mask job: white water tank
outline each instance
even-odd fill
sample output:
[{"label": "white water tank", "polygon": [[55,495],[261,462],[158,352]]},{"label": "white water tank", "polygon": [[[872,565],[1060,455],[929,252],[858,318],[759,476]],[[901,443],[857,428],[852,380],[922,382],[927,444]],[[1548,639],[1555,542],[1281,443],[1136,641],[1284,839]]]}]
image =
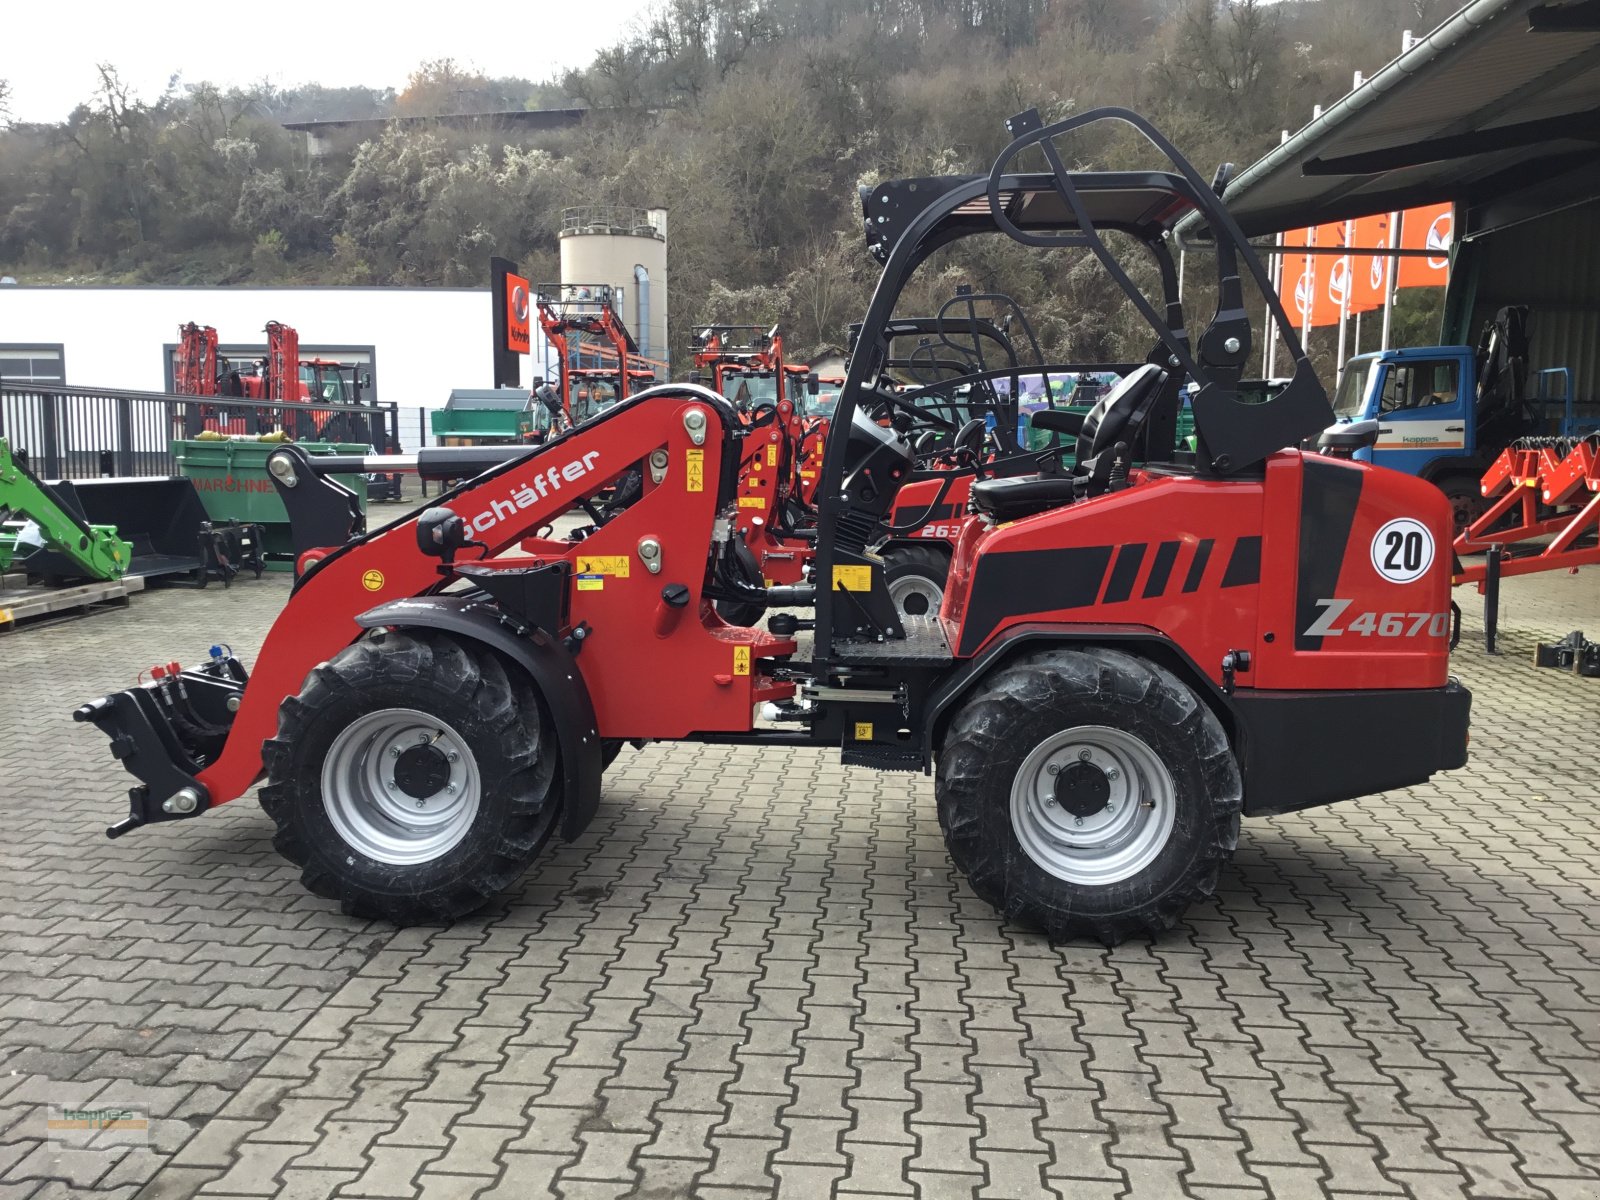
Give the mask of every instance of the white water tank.
[{"label": "white water tank", "polygon": [[668,314],[666,209],[597,205],[566,208],[560,233],[560,264],[562,285],[610,285],[619,316],[637,342],[642,356],[664,362],[668,357]]}]

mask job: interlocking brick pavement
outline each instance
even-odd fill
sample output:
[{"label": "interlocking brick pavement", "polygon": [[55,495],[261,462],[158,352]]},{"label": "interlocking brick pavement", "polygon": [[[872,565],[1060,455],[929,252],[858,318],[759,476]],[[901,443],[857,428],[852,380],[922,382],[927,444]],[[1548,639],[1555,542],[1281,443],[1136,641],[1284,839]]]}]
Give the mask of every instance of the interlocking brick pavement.
[{"label": "interlocking brick pavement", "polygon": [[[0,770],[10,817],[0,871],[0,1200],[60,1197],[707,1197],[1168,1197],[1600,1197],[1600,936],[1593,927],[1600,842],[1594,762],[1600,684],[1528,666],[1533,640],[1600,628],[1600,574],[1515,579],[1506,583],[1501,658],[1481,654],[1476,598],[1463,593],[1468,635],[1455,664],[1476,695],[1472,764],[1429,785],[1287,818],[1250,822],[1217,897],[1158,943],[1057,947],[1000,921],[968,892],[947,863],[926,779],[843,769],[829,753],[660,745],[618,759],[596,824],[577,843],[552,847],[511,895],[457,926],[401,931],[344,918],[304,891],[269,846],[269,823],[248,798],[202,819],[103,840],[125,785],[98,733],[67,718],[75,703],[126,684],[141,664],[196,653],[225,636],[248,662],[287,592],[283,580],[138,595],[130,609],[0,638]],[[55,1150],[43,1140],[45,1104],[147,1105],[150,1146],[121,1152]],[[1352,753],[1381,752],[1382,729],[1350,729]]]}]

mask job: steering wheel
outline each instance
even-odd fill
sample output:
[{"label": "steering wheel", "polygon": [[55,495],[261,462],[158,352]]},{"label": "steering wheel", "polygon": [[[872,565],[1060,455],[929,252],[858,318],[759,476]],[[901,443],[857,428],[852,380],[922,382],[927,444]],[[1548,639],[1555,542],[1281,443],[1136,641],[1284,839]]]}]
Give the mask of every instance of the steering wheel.
[{"label": "steering wheel", "polygon": [[986,421],[982,418],[975,418],[965,422],[952,443],[952,450],[958,456],[969,455],[979,480],[984,478],[983,461],[983,449],[988,433]]},{"label": "steering wheel", "polygon": [[770,405],[754,406],[746,411],[748,422],[747,428],[755,429],[764,427],[773,423],[778,415],[778,408],[775,403]]},{"label": "steering wheel", "polygon": [[958,431],[958,427],[952,422],[916,405],[881,387],[872,387],[867,393],[871,402],[871,412],[874,417],[887,415],[891,409],[896,409],[920,424],[953,433]]}]

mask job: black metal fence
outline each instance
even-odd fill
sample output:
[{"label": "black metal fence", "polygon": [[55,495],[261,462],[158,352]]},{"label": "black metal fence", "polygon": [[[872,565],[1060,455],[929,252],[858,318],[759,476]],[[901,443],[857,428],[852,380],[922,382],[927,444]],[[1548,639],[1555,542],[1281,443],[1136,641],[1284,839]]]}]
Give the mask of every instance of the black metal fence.
[{"label": "black metal fence", "polygon": [[399,416],[395,404],[340,405],[320,403],[268,404],[258,400],[95,389],[65,385],[0,381],[0,434],[40,477],[75,479],[176,474],[177,464],[170,448],[173,440],[193,438],[204,431],[248,435],[283,432],[299,441],[330,441],[370,446],[383,453],[400,452]]}]

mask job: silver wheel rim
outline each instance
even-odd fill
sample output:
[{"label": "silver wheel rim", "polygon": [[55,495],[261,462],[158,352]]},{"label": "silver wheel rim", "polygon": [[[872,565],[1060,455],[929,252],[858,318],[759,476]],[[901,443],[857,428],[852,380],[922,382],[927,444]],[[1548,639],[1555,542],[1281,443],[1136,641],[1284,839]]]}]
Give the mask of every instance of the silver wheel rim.
[{"label": "silver wheel rim", "polygon": [[[928,618],[937,617],[942,603],[943,585],[923,575],[907,573],[890,580],[887,584],[891,598],[902,618]],[[908,600],[912,609],[927,607],[922,611],[908,611]]]},{"label": "silver wheel rim", "polygon": [[[438,859],[461,842],[479,811],[481,784],[476,759],[459,733],[447,723],[414,709],[390,708],[367,714],[348,725],[335,739],[325,759],[320,779],[324,808],[337,833],[352,848],[374,860],[395,865],[413,865]],[[421,797],[406,793],[395,780],[395,764],[406,749],[428,744],[443,754],[448,767],[448,777],[433,793]]]},{"label": "silver wheel rim", "polygon": [[[1025,758],[1012,784],[1010,811],[1013,832],[1028,858],[1050,874],[1072,884],[1103,887],[1138,875],[1156,859],[1169,840],[1176,818],[1175,791],[1170,774],[1157,754],[1140,738],[1110,726],[1081,726],[1050,735]],[[1080,762],[1098,768],[1104,776],[1106,798],[1103,809],[1074,816],[1057,797],[1058,776]]]}]

